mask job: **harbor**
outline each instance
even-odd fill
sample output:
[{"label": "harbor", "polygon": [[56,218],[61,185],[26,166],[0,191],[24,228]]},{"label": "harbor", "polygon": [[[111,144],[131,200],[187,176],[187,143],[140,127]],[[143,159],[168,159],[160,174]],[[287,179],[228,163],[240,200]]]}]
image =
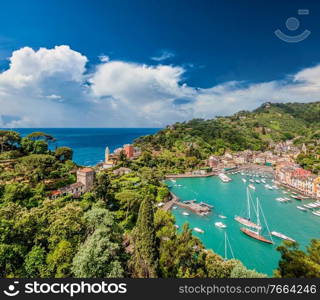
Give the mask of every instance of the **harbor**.
[{"label": "harbor", "polygon": [[[320,209],[320,203],[310,199],[306,199],[302,202],[292,197],[296,193],[274,182],[270,174],[263,173],[254,175],[249,170],[241,172],[228,172],[228,176],[232,181],[224,182],[217,176],[198,178],[184,178],[178,179],[173,182],[169,180],[166,181],[172,193],[179,198],[179,204],[194,198],[193,204],[203,202],[214,207],[208,215],[200,215],[179,205],[174,204],[172,211],[176,219],[176,224],[181,228],[183,224],[187,222],[193,230],[193,234],[199,237],[207,248],[211,249],[224,257],[224,233],[227,232],[229,241],[233,249],[235,258],[239,259],[248,267],[270,275],[277,266],[280,255],[276,248],[284,240],[295,240],[304,248],[312,238],[319,238],[320,216],[313,214]],[[247,210],[247,192],[249,183],[255,188],[250,191],[253,202],[259,197],[259,205],[268,224],[268,229],[264,223],[258,235],[273,243],[267,243],[252,237],[252,232],[245,232],[240,229],[246,226],[234,220],[236,216],[245,217]],[[300,210],[297,206],[301,206],[305,210]],[[202,229],[202,233],[193,228]],[[249,182],[250,178],[255,182]],[[280,197],[285,201],[279,201]],[[254,221],[255,216],[251,216]],[[261,214],[260,218],[264,221]],[[187,211],[187,214],[182,214]]]}]

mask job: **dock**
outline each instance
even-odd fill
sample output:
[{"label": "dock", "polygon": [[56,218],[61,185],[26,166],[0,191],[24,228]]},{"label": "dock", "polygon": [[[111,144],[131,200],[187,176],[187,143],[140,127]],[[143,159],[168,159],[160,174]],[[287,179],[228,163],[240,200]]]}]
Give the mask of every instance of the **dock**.
[{"label": "dock", "polygon": [[174,205],[178,206],[182,208],[187,209],[200,216],[204,216],[208,214],[212,211],[213,207],[213,206],[208,204],[204,202],[197,203],[196,200],[189,200],[181,202],[179,198],[174,194],[170,191],[170,200],[165,203],[161,209],[165,210],[166,211],[170,210]]}]

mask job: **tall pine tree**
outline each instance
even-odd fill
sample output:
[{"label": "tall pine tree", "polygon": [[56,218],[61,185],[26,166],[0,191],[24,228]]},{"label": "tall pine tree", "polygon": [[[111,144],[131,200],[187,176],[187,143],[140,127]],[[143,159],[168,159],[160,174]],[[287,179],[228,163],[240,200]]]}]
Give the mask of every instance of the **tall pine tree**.
[{"label": "tall pine tree", "polygon": [[158,275],[158,255],[156,243],[156,237],[154,223],[154,215],[152,203],[150,195],[142,201],[139,212],[137,223],[133,232],[134,252],[130,264],[132,271],[133,277],[144,278],[156,278]]}]

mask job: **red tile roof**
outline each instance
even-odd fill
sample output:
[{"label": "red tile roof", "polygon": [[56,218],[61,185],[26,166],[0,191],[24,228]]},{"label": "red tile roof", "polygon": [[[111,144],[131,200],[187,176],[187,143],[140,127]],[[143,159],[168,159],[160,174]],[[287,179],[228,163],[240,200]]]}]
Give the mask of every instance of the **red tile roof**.
[{"label": "red tile roof", "polygon": [[61,191],[57,190],[55,190],[51,192],[52,197],[53,196],[61,194]]},{"label": "red tile roof", "polygon": [[302,168],[299,168],[295,170],[292,175],[295,176],[309,176],[313,174],[309,171]]},{"label": "red tile roof", "polygon": [[85,167],[87,168],[85,168],[78,170],[85,173],[89,172],[93,172],[93,169],[91,168]]}]

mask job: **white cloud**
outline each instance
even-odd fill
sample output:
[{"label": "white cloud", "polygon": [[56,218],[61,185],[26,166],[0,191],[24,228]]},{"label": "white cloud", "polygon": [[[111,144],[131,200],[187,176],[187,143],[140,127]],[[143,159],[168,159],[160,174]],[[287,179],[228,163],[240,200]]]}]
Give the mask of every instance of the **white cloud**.
[{"label": "white cloud", "polygon": [[162,50],[159,55],[151,57],[151,60],[157,61],[158,62],[166,60],[170,58],[172,58],[176,55],[174,53],[167,50]]},{"label": "white cloud", "polygon": [[64,98],[72,102],[74,99],[82,98],[84,93],[84,88],[83,84],[84,78],[85,66],[87,62],[87,58],[78,52],[71,50],[69,46],[57,46],[52,49],[41,48],[37,51],[27,47],[25,47],[13,52],[9,62],[9,68],[0,74],[0,114],[14,116],[17,120],[4,124],[2,120],[1,126],[14,127],[21,126],[25,127],[50,126],[59,126],[65,124],[72,126],[72,118],[68,119],[68,114],[72,111],[73,107],[63,106],[56,100]]},{"label": "white cloud", "polygon": [[268,101],[282,102],[291,101],[317,101],[320,90],[320,65],[305,69],[290,75],[282,80],[250,84],[245,82],[237,81],[228,82],[205,89],[189,86],[182,80],[186,71],[183,67],[168,65],[151,66],[121,61],[113,61],[106,57],[100,57],[100,61],[90,74],[86,69],[87,57],[67,46],[57,46],[52,49],[41,48],[36,51],[27,47],[23,48],[12,53],[9,68],[0,74],[0,127],[159,127],[178,121],[182,121],[197,117],[211,118],[217,115],[227,115],[243,109],[254,109],[262,103]]}]

